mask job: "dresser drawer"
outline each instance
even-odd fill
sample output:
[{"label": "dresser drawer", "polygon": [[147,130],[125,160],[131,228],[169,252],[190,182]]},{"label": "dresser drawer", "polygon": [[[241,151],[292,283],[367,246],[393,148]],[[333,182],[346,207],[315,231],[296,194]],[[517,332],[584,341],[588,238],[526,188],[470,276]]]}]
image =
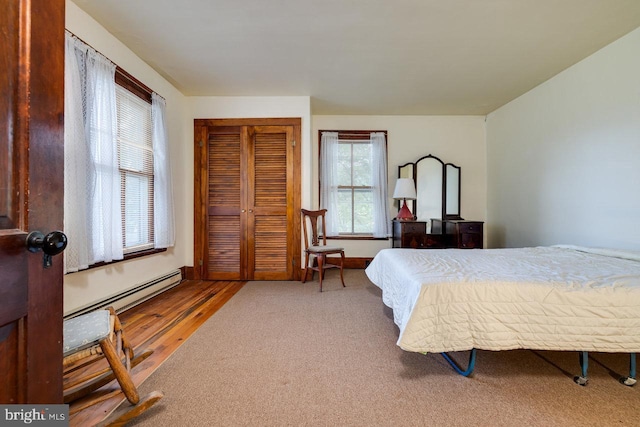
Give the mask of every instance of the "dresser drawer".
[{"label": "dresser drawer", "polygon": [[411,233],[422,234],[426,233],[426,223],[424,222],[408,222],[404,223],[401,223],[402,233]]},{"label": "dresser drawer", "polygon": [[393,219],[393,242],[392,247],[397,248],[414,248],[416,249],[424,247],[425,244],[424,237],[426,233],[426,222],[422,221],[400,221]]},{"label": "dresser drawer", "polygon": [[480,233],[461,233],[459,236],[459,248],[466,249],[472,249],[476,248],[479,249],[483,248],[483,235]]},{"label": "dresser drawer", "polygon": [[424,244],[423,237],[424,234],[416,233],[404,233],[401,238],[401,248],[410,248],[417,249],[422,248]]},{"label": "dresser drawer", "polygon": [[483,230],[483,223],[479,222],[467,222],[463,223],[459,223],[457,224],[458,228],[458,232],[461,234],[481,234]]},{"label": "dresser drawer", "polygon": [[446,235],[442,234],[424,234],[423,241],[423,247],[428,248],[445,248]]}]

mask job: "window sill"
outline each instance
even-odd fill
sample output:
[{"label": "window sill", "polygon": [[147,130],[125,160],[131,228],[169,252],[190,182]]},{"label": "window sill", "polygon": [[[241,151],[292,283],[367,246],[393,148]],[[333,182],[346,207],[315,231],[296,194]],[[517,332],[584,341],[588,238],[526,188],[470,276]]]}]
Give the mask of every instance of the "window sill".
[{"label": "window sill", "polygon": [[[122,260],[116,260],[109,262],[101,262],[90,265],[87,269],[80,270],[79,272],[87,271],[91,269],[105,266],[118,263],[120,262],[151,255],[168,251],[164,248],[162,249],[151,249],[143,250],[126,254]],[[66,274],[73,274],[78,272],[72,272]]]}]

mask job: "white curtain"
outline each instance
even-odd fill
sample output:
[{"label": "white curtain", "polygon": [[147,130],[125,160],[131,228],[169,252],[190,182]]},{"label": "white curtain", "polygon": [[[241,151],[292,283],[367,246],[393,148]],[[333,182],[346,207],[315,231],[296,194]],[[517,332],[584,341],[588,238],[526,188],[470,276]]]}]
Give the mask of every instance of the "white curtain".
[{"label": "white curtain", "polygon": [[91,247],[92,263],[113,261],[123,259],[122,217],[121,206],[121,180],[118,164],[117,133],[117,112],[115,88],[115,65],[102,55],[90,48],[87,55],[86,115],[88,130],[88,137],[94,186],[90,195],[91,225],[92,242]]},{"label": "white curtain", "polygon": [[83,107],[84,69],[84,60],[86,53],[86,45],[67,33],[66,38],[65,67],[65,90],[64,151],[64,231],[68,238],[68,245],[64,253],[64,272],[72,272],[88,268],[89,264],[89,251],[88,246],[89,238],[87,201],[89,197],[89,154],[85,131]]},{"label": "white curtain", "polygon": [[154,156],[154,230],[155,248],[165,248],[174,246],[175,235],[174,210],[170,162],[168,148],[168,139],[165,119],[166,115],[166,103],[164,99],[156,93],[152,93],[152,108],[151,112],[152,120],[152,140]]},{"label": "white curtain", "polygon": [[65,161],[69,158],[69,163],[65,165],[65,233],[70,237],[65,259],[65,272],[77,271],[97,262],[109,262],[123,258],[122,223],[120,202],[121,182],[118,166],[117,139],[117,117],[115,87],[115,65],[102,55],[71,35],[67,33],[67,51],[65,68]]},{"label": "white curtain", "polygon": [[337,132],[323,132],[321,137],[320,180],[321,184],[320,207],[327,210],[326,218],[326,231],[328,236],[334,236],[339,234],[338,200],[338,153],[339,141]]},{"label": "white curtain", "polygon": [[373,237],[386,237],[390,235],[390,224],[388,216],[389,211],[388,200],[387,177],[386,142],[384,133],[380,132],[370,133],[371,149],[371,156],[372,180],[370,185],[373,189],[373,218],[374,224]]}]

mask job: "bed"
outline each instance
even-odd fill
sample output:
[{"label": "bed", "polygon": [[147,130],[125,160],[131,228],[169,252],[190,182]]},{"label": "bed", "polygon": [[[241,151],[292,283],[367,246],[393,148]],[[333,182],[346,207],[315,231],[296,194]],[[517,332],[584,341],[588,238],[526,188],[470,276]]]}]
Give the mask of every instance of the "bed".
[{"label": "bed", "polygon": [[[630,374],[621,380],[628,385],[635,384],[635,353],[640,351],[640,253],[624,251],[565,246],[475,250],[453,249],[434,250],[406,249],[384,249],[377,254],[365,271],[370,280],[382,290],[382,302],[393,310],[394,323],[399,327],[398,346],[407,351],[426,353],[442,353],[457,371],[466,376],[473,371],[476,349],[495,351],[517,349],[579,351],[582,373],[574,379],[581,385],[586,385],[588,351],[630,353]],[[461,368],[449,358],[448,353],[471,350],[468,369]]]}]

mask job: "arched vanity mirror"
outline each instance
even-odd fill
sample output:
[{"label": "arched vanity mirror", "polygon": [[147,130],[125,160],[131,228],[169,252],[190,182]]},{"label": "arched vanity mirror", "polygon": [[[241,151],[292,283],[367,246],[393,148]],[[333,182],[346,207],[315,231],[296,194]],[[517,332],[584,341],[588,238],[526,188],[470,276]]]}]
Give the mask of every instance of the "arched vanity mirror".
[{"label": "arched vanity mirror", "polygon": [[428,221],[432,218],[442,218],[445,203],[443,190],[445,181],[444,176],[444,163],[436,157],[429,155],[416,161],[415,171],[416,195],[416,214],[417,220]]},{"label": "arched vanity mirror", "polygon": [[416,186],[416,201],[407,202],[417,221],[429,221],[433,219],[460,219],[460,200],[461,168],[451,163],[445,163],[437,157],[429,154],[412,163],[407,163],[398,167],[398,178],[413,178]]}]

